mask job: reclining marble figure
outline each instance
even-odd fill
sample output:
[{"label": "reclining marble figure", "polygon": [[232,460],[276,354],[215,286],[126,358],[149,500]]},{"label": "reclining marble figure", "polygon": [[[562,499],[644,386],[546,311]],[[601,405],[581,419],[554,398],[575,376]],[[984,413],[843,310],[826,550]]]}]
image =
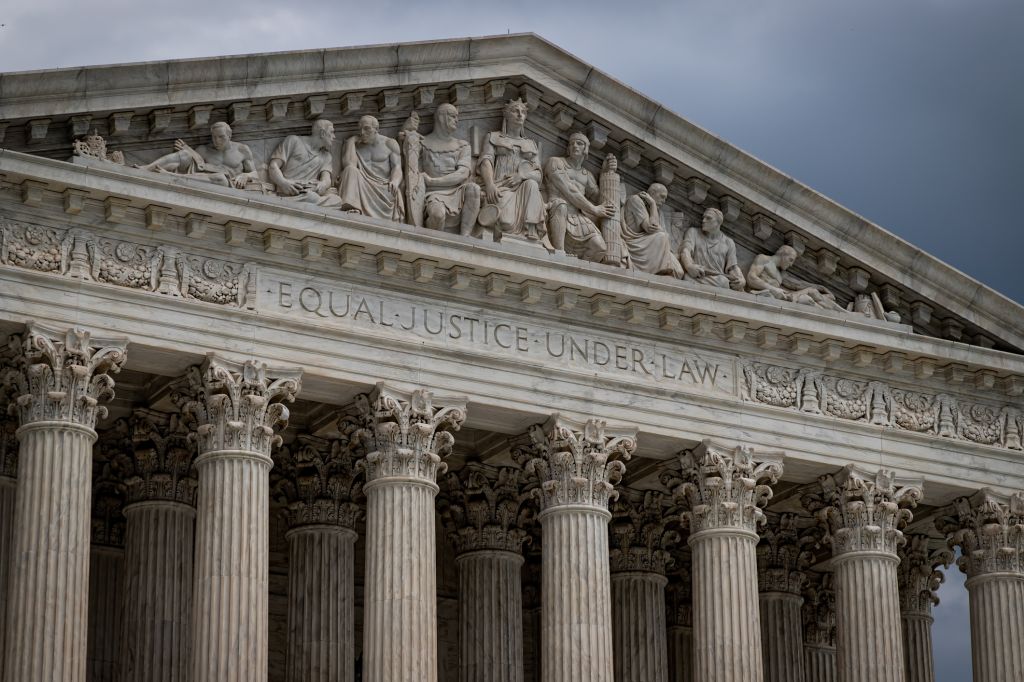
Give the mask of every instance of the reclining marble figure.
[{"label": "reclining marble figure", "polygon": [[372,217],[402,222],[406,216],[401,188],[403,175],[400,150],[397,140],[379,134],[379,123],[375,117],[367,115],[360,118],[359,133],[347,138],[342,154],[342,167],[339,189],[342,210],[353,212]]},{"label": "reclining marble figure", "polygon": [[231,141],[232,131],[226,122],[216,122],[210,128],[211,144],[193,148],[179,138],[174,144],[175,151],[165,155],[148,164],[139,167],[145,170],[183,175],[199,181],[224,186],[243,188],[250,182],[259,182],[251,150],[247,145]]},{"label": "reclining marble figure", "polygon": [[499,239],[502,234],[534,240],[543,239],[545,232],[545,209],[540,187],[543,179],[538,142],[523,135],[528,106],[520,100],[511,100],[504,105],[502,130],[492,132],[487,135],[478,160],[478,171],[483,184],[486,208],[481,215],[481,224],[495,229],[495,238]]},{"label": "reclining marble figure", "polygon": [[326,119],[318,119],[312,125],[309,137],[292,135],[285,138],[270,156],[268,167],[268,177],[279,195],[322,206],[339,206],[339,200],[332,186],[332,172],[333,156],[330,150],[335,138],[333,123]]},{"label": "reclining marble figure", "polygon": [[747,284],[750,292],[762,296],[768,296],[781,300],[815,306],[828,310],[846,313],[848,311],[837,303],[833,294],[825,287],[797,279],[786,272],[798,258],[797,250],[788,245],[783,245],[771,256],[762,254],[756,256],[747,273]]},{"label": "reclining marble figure", "polygon": [[685,271],[684,279],[712,286],[743,291],[746,283],[743,273],[738,264],[735,244],[733,240],[722,232],[721,228],[725,218],[721,211],[715,208],[708,208],[704,213],[700,228],[690,228],[686,230],[680,250],[679,258]]},{"label": "reclining marble figure", "polygon": [[648,189],[628,197],[623,207],[621,233],[627,247],[633,268],[647,273],[669,275],[679,278],[683,276],[683,268],[672,251],[671,241],[661,222],[660,209],[668,199],[668,190],[662,183],[652,183]]},{"label": "reclining marble figure", "polygon": [[551,245],[556,251],[564,251],[587,261],[602,262],[606,250],[606,244],[595,222],[614,214],[615,206],[609,203],[592,203],[599,200],[599,188],[593,174],[582,167],[589,151],[589,139],[582,133],[577,132],[570,136],[565,157],[553,157],[545,164],[545,176],[549,193],[549,213],[548,226]]}]

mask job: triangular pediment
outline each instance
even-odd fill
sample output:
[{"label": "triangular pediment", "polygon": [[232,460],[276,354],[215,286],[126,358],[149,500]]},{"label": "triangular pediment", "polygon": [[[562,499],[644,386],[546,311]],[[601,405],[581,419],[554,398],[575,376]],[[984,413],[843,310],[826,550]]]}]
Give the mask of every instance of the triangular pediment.
[{"label": "triangular pediment", "polygon": [[[382,135],[396,138],[414,110],[420,115],[420,132],[430,132],[438,103],[454,103],[460,112],[457,136],[468,141],[477,160],[488,134],[501,128],[503,103],[519,97],[530,107],[525,134],[538,142],[541,159],[564,155],[569,134],[579,131],[587,136],[591,150],[585,166],[598,178],[605,154],[616,155],[624,198],[659,182],[670,190],[660,220],[677,248],[686,227],[699,227],[705,208],[719,208],[725,216],[723,231],[735,241],[740,270],[747,272],[754,258],[788,244],[801,253],[790,273],[830,291],[842,306],[866,300],[873,311],[865,317],[892,326],[877,313],[895,312],[915,333],[1014,352],[1024,349],[1024,308],[698,127],[535,35],[512,36],[107,66],[0,75],[0,146],[12,152],[75,162],[84,168],[107,165],[128,176],[151,178],[158,174],[138,168],[174,150],[177,138],[194,147],[209,143],[210,125],[222,121],[231,124],[234,140],[250,147],[257,176],[247,189],[222,188],[223,193],[243,193],[254,202],[279,200],[268,183],[268,164],[274,151],[288,135],[309,135],[311,122],[324,117],[333,122],[338,137],[330,155],[333,178],[339,177],[344,142],[356,133],[361,115],[377,117]],[[110,161],[73,151],[73,144],[93,131],[105,141]],[[166,174],[167,182],[189,182],[178,175]]]}]

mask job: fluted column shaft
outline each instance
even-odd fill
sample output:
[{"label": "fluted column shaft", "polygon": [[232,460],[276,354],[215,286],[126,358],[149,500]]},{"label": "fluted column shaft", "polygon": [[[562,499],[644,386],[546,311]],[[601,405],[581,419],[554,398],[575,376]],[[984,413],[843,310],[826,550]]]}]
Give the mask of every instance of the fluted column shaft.
[{"label": "fluted column shaft", "polygon": [[837,682],[838,678],[836,667],[836,649],[829,647],[823,647],[807,645],[804,649],[805,673],[807,682]]},{"label": "fluted column shaft", "polygon": [[439,487],[431,482],[416,478],[389,477],[370,481],[365,488],[367,499],[366,545],[366,581],[364,589],[364,681],[369,682],[389,682],[400,680],[419,682],[437,682],[436,547],[434,499]]},{"label": "fluted column shaft", "polygon": [[521,577],[522,555],[513,552],[494,550],[481,550],[464,553],[457,558],[460,586],[459,596],[460,618],[460,682],[523,682],[523,635]]},{"label": "fluted column shaft", "polygon": [[87,679],[91,682],[118,682],[123,678],[118,673],[122,640],[122,610],[124,590],[124,549],[94,544],[91,551],[89,575],[88,635],[87,654]]},{"label": "fluted column shaft", "polygon": [[36,421],[19,428],[19,464],[10,570],[4,678],[6,682],[84,682],[86,669],[91,507],[91,456],[96,434],[92,428],[71,422]]},{"label": "fluted column shaft", "polygon": [[268,455],[246,450],[220,450],[205,453],[196,460],[199,481],[196,535],[192,661],[192,682],[252,682],[267,678],[268,601],[269,471],[273,463]]},{"label": "fluted column shaft", "polygon": [[758,599],[756,548],[758,537],[756,533],[736,528],[705,530],[691,536],[688,543],[692,549],[693,583],[694,678],[706,682],[760,682],[764,679]]},{"label": "fluted column shaft", "polygon": [[904,682],[904,665],[896,568],[899,560],[896,554],[884,551],[850,551],[834,557],[837,625],[836,640],[838,679],[842,682]]},{"label": "fluted column shaft", "polygon": [[524,682],[540,682],[541,676],[541,608],[525,608],[523,617],[524,625]]},{"label": "fluted column shaft", "polygon": [[6,618],[8,603],[8,586],[13,554],[13,537],[16,489],[16,479],[5,476],[0,476],[0,677],[2,677],[4,666],[4,652],[6,637]]},{"label": "fluted column shaft", "polygon": [[1024,640],[1024,573],[1014,571],[985,573],[969,578],[966,583],[969,594],[969,604],[974,682],[992,682],[1024,679],[1024,649],[1021,645]]},{"label": "fluted column shaft", "polygon": [[552,506],[540,515],[544,540],[542,563],[542,682],[613,682],[613,648],[608,532],[609,512],[598,507],[583,505]]},{"label": "fluted column shaft", "polygon": [[693,632],[691,627],[679,626],[668,627],[668,644],[667,648],[668,654],[669,678],[672,682],[694,682],[693,671]]},{"label": "fluted column shaft", "polygon": [[287,682],[351,682],[354,678],[354,546],[357,537],[355,531],[340,526],[319,524],[296,527],[287,533],[289,552],[289,577]]},{"label": "fluted column shaft", "polygon": [[933,660],[933,651],[931,630],[934,620],[931,616],[920,614],[902,614],[901,619],[903,636],[904,658],[906,669],[906,682],[935,682],[935,674]]},{"label": "fluted column shaft", "polygon": [[666,577],[657,573],[642,571],[613,572],[611,578],[612,612],[614,652],[614,676],[616,682],[668,682],[667,631],[665,609],[665,587],[668,581]]},{"label": "fluted column shaft", "polygon": [[766,682],[805,682],[802,615],[801,608],[804,600],[801,596],[785,592],[766,592],[759,595],[762,639],[762,647],[765,669],[764,678]]},{"label": "fluted column shaft", "polygon": [[155,500],[132,504],[126,507],[124,642],[121,653],[121,669],[124,680],[134,682],[186,682],[188,678],[192,608],[194,531],[196,511],[192,506],[178,502]]}]

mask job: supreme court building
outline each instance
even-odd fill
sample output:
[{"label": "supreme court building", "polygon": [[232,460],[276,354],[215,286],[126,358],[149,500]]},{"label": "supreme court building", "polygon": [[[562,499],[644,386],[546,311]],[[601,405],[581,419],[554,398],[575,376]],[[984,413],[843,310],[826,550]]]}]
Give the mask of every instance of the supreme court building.
[{"label": "supreme court building", "polygon": [[0,648],[2,682],[933,682],[931,611],[942,574],[957,549],[968,583],[974,682],[1024,682],[1024,309],[534,35],[512,36],[0,74]]}]

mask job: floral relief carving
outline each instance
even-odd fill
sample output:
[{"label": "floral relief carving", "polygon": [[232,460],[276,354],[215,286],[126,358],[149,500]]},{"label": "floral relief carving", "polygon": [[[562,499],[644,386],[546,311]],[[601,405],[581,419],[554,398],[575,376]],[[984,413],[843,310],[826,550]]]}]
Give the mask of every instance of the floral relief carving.
[{"label": "floral relief carving", "polygon": [[516,468],[502,467],[494,471],[481,465],[471,464],[459,472],[449,472],[445,478],[445,491],[439,503],[442,516],[450,538],[458,554],[480,550],[496,550],[520,553],[524,544],[533,541],[528,530],[534,519],[534,511],[520,485],[520,473]]},{"label": "floral relief carving", "polygon": [[908,534],[906,544],[899,548],[900,563],[898,567],[898,581],[901,614],[910,614],[931,616],[932,606],[940,603],[936,592],[945,578],[937,567],[948,567],[953,560],[953,553],[946,547],[931,549],[930,538],[923,534]]},{"label": "floral relief carving", "polygon": [[668,550],[682,539],[681,533],[668,527],[671,517],[665,513],[666,494],[656,491],[646,491],[640,501],[621,496],[612,504],[612,519],[610,524],[611,568],[612,572],[633,571],[653,572],[664,576],[674,560]]},{"label": "floral relief carving", "polygon": [[156,500],[172,501],[194,506],[196,502],[197,481],[194,466],[196,446],[184,419],[178,414],[166,414],[147,409],[136,409],[130,420],[132,430],[133,454],[130,471],[125,480],[127,486],[129,503]]},{"label": "floral relief carving", "polygon": [[970,578],[992,573],[1014,573],[1024,576],[1024,492],[1007,495],[985,488],[971,496],[958,498],[936,522],[936,527],[947,536],[948,546],[960,548],[961,557],[958,561],[959,568]]},{"label": "floral relief carving", "polygon": [[931,394],[894,387],[882,381],[862,381],[841,377],[824,375],[818,370],[789,368],[744,360],[742,364],[741,400],[814,414],[818,414],[890,428],[1018,450],[1022,449],[1024,426],[1020,410],[1014,407],[964,401],[947,394]]},{"label": "floral relief carving", "polygon": [[306,525],[332,525],[353,529],[364,513],[357,501],[362,493],[362,475],[356,464],[357,457],[349,438],[345,436],[328,440],[302,433],[292,444],[278,448],[271,480],[273,496],[282,506],[282,513],[291,529]]},{"label": "floral relief carving", "polygon": [[798,524],[798,515],[790,513],[769,515],[761,536],[761,540],[756,549],[758,566],[759,588],[761,592],[786,592],[799,595],[806,579],[806,571],[814,558],[813,548],[817,543],[819,535],[816,528],[800,528]]}]

